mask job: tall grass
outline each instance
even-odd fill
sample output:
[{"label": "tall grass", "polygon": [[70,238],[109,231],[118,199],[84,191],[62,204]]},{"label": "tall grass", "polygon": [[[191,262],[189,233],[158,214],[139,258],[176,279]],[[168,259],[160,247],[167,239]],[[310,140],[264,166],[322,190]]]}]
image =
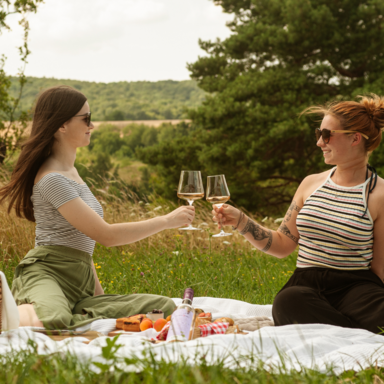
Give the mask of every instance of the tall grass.
[{"label": "tall grass", "polygon": [[[130,293],[151,293],[174,297],[179,297],[186,286],[194,287],[196,296],[226,297],[256,303],[271,303],[274,296],[294,269],[294,254],[282,261],[263,254],[256,250],[235,231],[231,237],[226,237],[224,241],[219,238],[212,238],[212,234],[219,232],[211,217],[211,205],[199,200],[196,205],[196,216],[193,224],[202,230],[193,232],[174,230],[166,230],[141,241],[126,246],[109,248],[97,245],[94,254],[94,260],[100,280],[105,292],[125,294]],[[119,197],[108,192],[108,188],[94,190],[104,209],[106,222],[112,223],[141,221],[171,212],[177,205],[156,196],[149,196],[141,200],[133,193],[129,191],[121,192]],[[15,266],[34,245],[34,224],[24,219],[17,218],[13,212],[9,215],[3,205],[0,209],[0,241],[1,245],[0,266],[11,283]],[[271,228],[278,227],[270,218],[264,224]]]}]

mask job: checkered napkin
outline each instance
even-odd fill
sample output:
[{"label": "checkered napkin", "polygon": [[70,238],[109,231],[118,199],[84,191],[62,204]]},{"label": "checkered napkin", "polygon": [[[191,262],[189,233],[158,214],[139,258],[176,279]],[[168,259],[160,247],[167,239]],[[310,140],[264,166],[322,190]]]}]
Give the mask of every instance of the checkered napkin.
[{"label": "checkered napkin", "polygon": [[156,337],[156,339],[161,341],[165,341],[167,337],[170,325],[170,322],[168,321],[160,332]]},{"label": "checkered napkin", "polygon": [[210,323],[202,325],[199,326],[199,327],[201,331],[201,337],[206,337],[210,335],[219,334],[225,334],[227,329],[229,325],[229,323],[223,322],[218,322],[216,323]]}]

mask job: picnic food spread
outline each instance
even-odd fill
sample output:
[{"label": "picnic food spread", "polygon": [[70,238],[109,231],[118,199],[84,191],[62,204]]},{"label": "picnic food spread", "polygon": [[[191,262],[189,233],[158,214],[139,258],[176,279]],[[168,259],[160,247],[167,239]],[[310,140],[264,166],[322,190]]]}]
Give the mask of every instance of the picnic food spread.
[{"label": "picnic food spread", "polygon": [[[196,308],[195,312],[200,314],[195,319],[193,327],[193,331],[190,339],[195,339],[201,337],[205,337],[216,334],[245,334],[242,329],[238,324],[234,324],[234,320],[228,317],[219,318],[213,321],[211,313],[206,313],[201,309]],[[166,341],[171,324],[170,319],[159,318],[155,321],[153,321],[144,314],[140,314],[129,317],[117,319],[116,324],[117,329],[129,332],[140,332],[153,327],[157,332],[161,332],[156,336],[156,342]]]}]

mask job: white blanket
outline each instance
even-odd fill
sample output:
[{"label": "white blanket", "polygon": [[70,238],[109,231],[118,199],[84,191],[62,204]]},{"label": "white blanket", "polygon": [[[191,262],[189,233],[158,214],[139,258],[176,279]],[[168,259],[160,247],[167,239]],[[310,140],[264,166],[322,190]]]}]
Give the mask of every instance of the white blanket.
[{"label": "white blanket", "polygon": [[[198,339],[183,343],[171,343],[151,344],[147,340],[157,334],[153,329],[137,334],[120,336],[118,343],[122,345],[116,354],[117,358],[132,357],[142,358],[144,350],[151,350],[155,359],[176,362],[185,361],[189,364],[199,364],[202,357],[208,365],[223,362],[228,368],[245,367],[250,369],[259,367],[260,361],[268,371],[281,367],[288,371],[292,369],[312,368],[324,372],[331,368],[338,374],[345,370],[362,370],[371,365],[384,366],[384,337],[359,329],[353,329],[317,324],[309,325],[294,325],[279,327],[266,327],[246,335],[217,335]],[[82,343],[86,339],[79,337],[56,342],[43,335],[27,329],[20,328],[1,334],[0,339],[0,355],[30,348],[27,344],[28,338],[36,340],[39,354],[47,354],[59,351],[74,354],[80,361],[89,363],[92,369],[97,369],[91,362],[103,362],[101,348],[106,345],[106,337],[97,338],[87,345]],[[209,298],[194,298],[195,306],[211,312],[215,318],[230,314],[232,318],[240,318],[256,316],[271,316],[271,305],[254,305],[236,300]],[[93,323],[91,329],[109,328],[114,320],[101,320]],[[122,368],[129,370],[140,370],[139,366],[127,366],[123,364]],[[179,299],[174,299],[177,304]]]}]

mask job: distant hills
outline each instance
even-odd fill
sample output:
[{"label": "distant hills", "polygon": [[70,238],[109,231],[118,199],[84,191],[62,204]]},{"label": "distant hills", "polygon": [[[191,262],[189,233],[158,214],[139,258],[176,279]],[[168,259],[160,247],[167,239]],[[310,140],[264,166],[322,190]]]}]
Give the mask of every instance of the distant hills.
[{"label": "distant hills", "polygon": [[[183,81],[172,81],[172,80],[153,82],[146,81],[130,82],[101,83],[61,79],[28,77],[21,102],[21,107],[25,109],[31,108],[39,92],[52,86],[62,84],[72,86],[85,94],[91,107],[92,119],[96,121],[141,120],[181,119],[186,117],[185,109],[197,107],[205,98],[205,92],[198,88],[195,82],[191,80]],[[17,78],[13,78],[11,92],[15,97],[18,90]]]}]

